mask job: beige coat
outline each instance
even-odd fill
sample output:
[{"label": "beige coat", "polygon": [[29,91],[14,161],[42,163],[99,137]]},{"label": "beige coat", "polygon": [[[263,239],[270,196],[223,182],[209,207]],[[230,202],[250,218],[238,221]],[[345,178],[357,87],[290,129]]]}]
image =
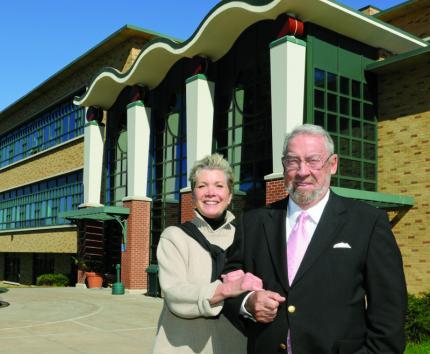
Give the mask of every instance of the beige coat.
[{"label": "beige coat", "polygon": [[[212,267],[210,254],[206,251],[193,239],[177,227],[172,226],[165,229],[161,236],[157,251],[160,284],[164,298],[164,306],[160,317],[153,350],[153,354],[185,354],[192,353],[215,354],[246,354],[246,339],[222,314],[217,320],[209,317],[217,315],[222,311],[223,302],[211,307],[208,300],[213,296],[214,292],[220,281],[210,282]],[[192,221],[207,238],[209,242],[225,249],[231,245],[234,235],[234,228],[230,223],[234,218],[233,214],[227,211],[226,223],[215,231],[198,215]]]}]

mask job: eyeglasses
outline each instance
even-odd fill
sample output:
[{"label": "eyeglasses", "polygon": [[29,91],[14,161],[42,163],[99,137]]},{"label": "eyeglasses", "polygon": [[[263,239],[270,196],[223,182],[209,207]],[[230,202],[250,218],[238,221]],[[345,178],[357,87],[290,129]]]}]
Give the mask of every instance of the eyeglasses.
[{"label": "eyeglasses", "polygon": [[321,156],[311,156],[302,160],[298,158],[286,156],[282,161],[284,165],[287,170],[299,170],[301,166],[302,162],[303,163],[309,168],[307,169],[316,170],[320,170],[325,166],[328,161],[333,155],[334,154],[330,154],[327,159],[323,160]]}]

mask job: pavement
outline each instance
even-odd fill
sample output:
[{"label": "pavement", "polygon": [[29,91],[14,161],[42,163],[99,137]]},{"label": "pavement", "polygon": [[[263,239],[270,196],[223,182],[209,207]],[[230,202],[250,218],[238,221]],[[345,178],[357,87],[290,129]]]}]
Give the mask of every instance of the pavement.
[{"label": "pavement", "polygon": [[31,288],[12,288],[0,293],[0,300],[11,304],[6,307],[0,307],[0,354],[115,354],[119,353],[128,354],[149,354],[151,350],[159,315],[162,307],[162,300],[139,294],[112,295],[111,289],[59,288]]}]

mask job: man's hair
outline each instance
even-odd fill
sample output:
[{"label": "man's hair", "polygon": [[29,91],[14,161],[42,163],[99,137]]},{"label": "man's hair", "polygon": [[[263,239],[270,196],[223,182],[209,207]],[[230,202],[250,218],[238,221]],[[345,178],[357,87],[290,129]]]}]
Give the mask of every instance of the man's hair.
[{"label": "man's hair", "polygon": [[334,143],[330,135],[325,129],[320,126],[311,124],[304,124],[297,127],[292,131],[286,135],[284,142],[282,156],[283,160],[286,157],[289,143],[295,137],[299,135],[308,135],[321,136],[324,138],[327,151],[329,155],[334,154]]},{"label": "man's hair", "polygon": [[193,167],[190,172],[189,180],[191,185],[191,189],[194,190],[198,173],[203,170],[219,170],[223,171],[226,178],[227,184],[231,193],[233,190],[234,178],[232,169],[227,160],[224,159],[222,155],[215,153],[216,154],[209,155],[195,162]]}]

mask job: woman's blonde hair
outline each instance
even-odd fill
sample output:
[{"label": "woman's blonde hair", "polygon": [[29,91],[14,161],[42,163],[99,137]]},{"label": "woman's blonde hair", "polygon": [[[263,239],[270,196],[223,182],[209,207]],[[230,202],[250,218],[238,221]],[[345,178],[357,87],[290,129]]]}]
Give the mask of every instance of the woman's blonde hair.
[{"label": "woman's blonde hair", "polygon": [[193,167],[190,172],[189,180],[191,185],[191,189],[194,190],[196,184],[196,180],[198,173],[202,170],[220,170],[224,172],[229,190],[231,193],[233,190],[234,178],[232,169],[230,165],[227,160],[225,160],[223,156],[217,153],[204,157],[200,160],[198,160],[194,163]]}]

